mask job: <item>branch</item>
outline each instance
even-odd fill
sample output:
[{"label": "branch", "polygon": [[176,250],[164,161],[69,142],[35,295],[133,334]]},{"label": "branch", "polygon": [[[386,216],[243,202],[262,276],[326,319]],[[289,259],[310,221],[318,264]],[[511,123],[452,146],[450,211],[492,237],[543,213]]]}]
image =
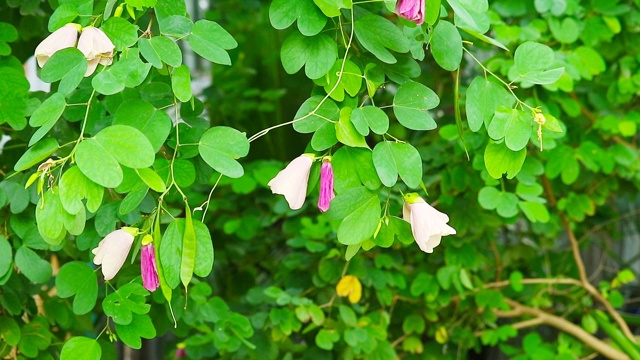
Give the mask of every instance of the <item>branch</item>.
[{"label": "branch", "polygon": [[[571,278],[530,278],[528,279],[522,279],[521,282],[523,284],[547,284],[552,285],[556,284],[573,285],[582,287],[583,286],[581,282],[575,279]],[[485,284],[483,288],[499,288],[508,286],[511,284],[510,280],[501,281],[490,283]]]},{"label": "branch", "polygon": [[521,327],[533,326],[539,324],[546,324],[573,336],[602,355],[610,359],[623,360],[628,360],[629,358],[626,354],[614,348],[603,341],[590,334],[580,327],[573,323],[565,319],[555,315],[547,313],[537,308],[526,306],[508,298],[503,299],[513,309],[510,311],[495,311],[496,315],[502,317],[527,316],[532,316],[534,319],[514,324]]}]

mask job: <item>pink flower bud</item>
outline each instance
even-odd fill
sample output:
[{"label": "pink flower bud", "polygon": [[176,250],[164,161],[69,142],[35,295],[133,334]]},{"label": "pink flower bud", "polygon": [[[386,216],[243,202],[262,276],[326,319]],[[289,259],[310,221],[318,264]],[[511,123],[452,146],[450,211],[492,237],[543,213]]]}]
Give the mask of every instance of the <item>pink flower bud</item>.
[{"label": "pink flower bud", "polygon": [[84,28],[80,37],[77,48],[84,54],[89,63],[85,76],[86,77],[90,76],[96,70],[98,63],[107,66],[111,64],[115,47],[112,42],[102,30],[91,26]]},{"label": "pink flower bud", "polygon": [[403,208],[403,219],[410,223],[414,239],[424,253],[432,253],[434,248],[440,244],[442,236],[456,234],[456,230],[447,224],[449,217],[445,214],[437,210],[427,203],[421,197],[414,193],[404,195],[405,202]]},{"label": "pink flower bud", "polygon": [[396,7],[396,13],[400,16],[419,25],[423,25],[425,18],[425,0],[398,0]]},{"label": "pink flower bud", "polygon": [[79,25],[75,24],[68,24],[55,31],[42,41],[35,49],[35,56],[39,66],[43,67],[45,64],[54,53],[60,50],[67,48],[74,47],[78,38],[78,30]]},{"label": "pink flower bud", "polygon": [[141,252],[141,271],[143,286],[148,290],[152,292],[156,290],[160,286],[158,277],[156,260],[155,255],[155,251],[154,247],[152,243],[145,244],[143,239],[143,246]]},{"label": "pink flower bud", "polygon": [[334,190],[334,178],[332,166],[330,161],[330,157],[323,160],[321,169],[320,178],[320,190],[318,203],[318,207],[321,212],[325,212],[330,209],[330,204],[331,200],[335,197]]},{"label": "pink flower bud", "polygon": [[92,252],[95,256],[93,262],[97,265],[102,265],[102,272],[106,281],[113,279],[123,265],[127,257],[134,240],[134,235],[138,229],[125,227],[114,231],[107,235]]},{"label": "pink flower bud", "polygon": [[301,208],[304,202],[306,195],[310,170],[313,162],[313,155],[309,154],[303,154],[295,159],[284,169],[277,174],[267,185],[271,187],[272,193],[284,195],[287,202],[292,210],[296,210]]}]

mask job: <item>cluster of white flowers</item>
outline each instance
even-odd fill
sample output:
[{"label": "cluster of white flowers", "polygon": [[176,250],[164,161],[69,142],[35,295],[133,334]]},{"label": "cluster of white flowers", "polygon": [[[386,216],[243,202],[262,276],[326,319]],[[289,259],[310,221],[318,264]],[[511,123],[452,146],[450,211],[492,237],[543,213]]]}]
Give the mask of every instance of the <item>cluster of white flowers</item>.
[{"label": "cluster of white flowers", "polygon": [[[77,47],[84,55],[88,62],[88,66],[84,76],[87,77],[93,74],[99,64],[107,66],[112,63],[115,46],[105,33],[100,29],[90,26],[83,28],[78,24],[70,23],[62,27],[51,34],[40,43],[35,50],[35,56],[40,67],[43,67],[53,54],[60,50],[72,47]],[[79,40],[77,35],[81,32]]]}]

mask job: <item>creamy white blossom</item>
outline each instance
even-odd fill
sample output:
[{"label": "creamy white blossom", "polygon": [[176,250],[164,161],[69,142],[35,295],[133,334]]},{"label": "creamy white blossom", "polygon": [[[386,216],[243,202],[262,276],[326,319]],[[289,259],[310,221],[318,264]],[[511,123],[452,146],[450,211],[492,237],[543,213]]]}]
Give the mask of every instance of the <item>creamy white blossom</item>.
[{"label": "creamy white blossom", "polygon": [[126,227],[109,233],[99,244],[98,247],[92,250],[92,252],[95,256],[93,262],[97,265],[102,265],[102,272],[106,281],[113,279],[125,262],[134,240],[134,235],[138,229]]},{"label": "creamy white blossom", "polygon": [[410,223],[414,239],[419,246],[421,250],[427,253],[432,253],[434,248],[440,244],[442,236],[444,236],[456,234],[456,230],[447,224],[449,217],[445,214],[437,210],[427,203],[421,197],[414,193],[404,195],[405,202],[403,208],[403,219]]},{"label": "creamy white blossom", "polygon": [[45,64],[54,53],[60,50],[67,48],[74,47],[78,39],[79,25],[75,24],[66,24],[66,25],[56,30],[41,42],[35,49],[35,56],[39,66],[43,67]]},{"label": "creamy white blossom", "polygon": [[279,172],[268,184],[274,194],[280,194],[284,195],[287,202],[292,210],[296,210],[301,208],[304,202],[307,192],[307,188],[310,170],[313,162],[313,155],[309,154],[303,154],[289,163],[286,168]]},{"label": "creamy white blossom", "polygon": [[77,47],[85,56],[88,61],[88,67],[84,77],[90,76],[96,69],[99,63],[105,66],[111,65],[115,47],[113,43],[101,29],[89,26],[83,29]]}]

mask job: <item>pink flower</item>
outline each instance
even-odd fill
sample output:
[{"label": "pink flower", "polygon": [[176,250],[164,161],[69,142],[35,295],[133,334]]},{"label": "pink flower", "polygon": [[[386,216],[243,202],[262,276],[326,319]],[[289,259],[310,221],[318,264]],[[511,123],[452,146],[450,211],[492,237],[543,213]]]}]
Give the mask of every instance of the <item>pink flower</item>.
[{"label": "pink flower", "polygon": [[94,73],[99,63],[106,67],[112,63],[113,53],[115,46],[103,31],[94,27],[90,26],[83,29],[82,33],[78,42],[77,48],[84,54],[89,63],[84,77],[87,77]]},{"label": "pink flower", "polygon": [[321,212],[325,212],[330,209],[330,204],[331,200],[335,197],[334,190],[334,178],[332,166],[330,157],[325,157],[323,160],[321,169],[320,178],[320,191],[318,203],[318,207]]},{"label": "pink flower", "polygon": [[92,252],[95,256],[93,262],[97,265],[102,265],[102,272],[106,281],[113,279],[123,265],[127,257],[133,243],[134,237],[137,232],[136,228],[125,227],[114,231],[107,235]]},{"label": "pink flower", "polygon": [[398,0],[396,7],[396,13],[400,16],[419,25],[423,25],[425,18],[425,0]]},{"label": "pink flower", "polygon": [[152,292],[156,290],[160,286],[158,277],[156,260],[155,255],[155,251],[154,247],[152,243],[152,239],[150,235],[145,235],[145,236],[142,242],[141,259],[141,273],[143,285],[146,289]]},{"label": "pink flower", "polygon": [[292,210],[296,210],[301,208],[306,197],[309,175],[314,156],[311,154],[303,154],[295,159],[284,169],[277,174],[268,184],[274,194],[280,194],[284,195],[287,202]]},{"label": "pink flower", "polygon": [[414,239],[419,246],[421,250],[427,253],[432,253],[434,248],[440,244],[442,236],[456,234],[455,229],[448,225],[449,217],[431,206],[416,193],[404,194],[403,219],[410,223]]},{"label": "pink flower", "polygon": [[41,42],[35,49],[35,56],[39,66],[42,68],[52,55],[56,52],[63,49],[73,47],[75,46],[78,38],[78,34],[80,26],[76,24],[66,24],[66,25],[56,30]]}]

